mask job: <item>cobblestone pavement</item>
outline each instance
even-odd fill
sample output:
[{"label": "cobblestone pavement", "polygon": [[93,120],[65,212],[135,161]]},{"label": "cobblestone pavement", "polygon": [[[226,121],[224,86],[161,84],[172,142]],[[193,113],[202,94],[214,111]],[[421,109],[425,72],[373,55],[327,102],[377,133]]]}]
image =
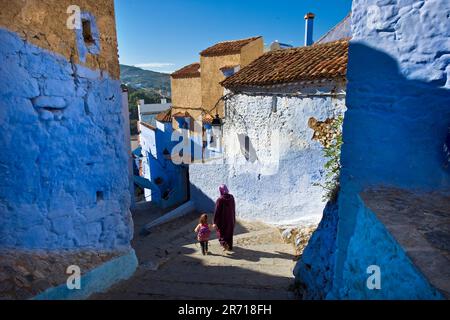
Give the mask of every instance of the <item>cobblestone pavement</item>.
[{"label": "cobblestone pavement", "polygon": [[140,262],[139,268],[133,277],[114,286],[108,292],[95,295],[91,299],[293,299],[293,294],[289,289],[294,280],[292,273],[295,263],[293,246],[283,242],[279,230],[261,223],[238,221],[235,233],[235,247],[233,253],[223,253],[216,238],[210,241],[210,255],[203,257],[199,246],[196,242],[193,230],[197,222],[199,213],[193,213],[159,227],[146,237],[139,235],[138,231],[149,220],[142,213],[134,217],[136,233],[133,244]]}]

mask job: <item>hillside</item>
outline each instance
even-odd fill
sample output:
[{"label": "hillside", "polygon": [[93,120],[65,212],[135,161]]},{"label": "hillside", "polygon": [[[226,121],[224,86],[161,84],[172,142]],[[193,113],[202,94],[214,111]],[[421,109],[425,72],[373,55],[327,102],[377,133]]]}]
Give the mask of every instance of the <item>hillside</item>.
[{"label": "hillside", "polygon": [[167,95],[168,91],[170,94],[170,75],[153,71],[145,70],[137,67],[124,65],[120,65],[121,77],[122,83],[126,85],[135,89],[148,89],[156,91],[162,90],[163,94]]}]

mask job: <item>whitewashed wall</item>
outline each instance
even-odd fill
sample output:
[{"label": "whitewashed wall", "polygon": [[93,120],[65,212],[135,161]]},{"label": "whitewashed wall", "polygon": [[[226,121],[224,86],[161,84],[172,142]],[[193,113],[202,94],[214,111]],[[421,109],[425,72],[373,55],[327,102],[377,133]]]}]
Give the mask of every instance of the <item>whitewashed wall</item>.
[{"label": "whitewashed wall", "polygon": [[[261,95],[247,94],[237,94],[227,102],[227,113],[223,129],[224,157],[223,162],[190,165],[191,196],[200,210],[211,211],[218,194],[217,186],[223,183],[227,184],[231,193],[235,196],[238,216],[245,219],[258,220],[273,224],[316,223],[320,220],[325,204],[322,199],[324,193],[322,188],[312,184],[324,182],[324,164],[323,149],[320,143],[312,140],[313,131],[308,125],[308,120],[313,117],[320,121],[330,118],[334,118],[345,110],[345,99],[343,95],[336,97],[325,96],[303,97]],[[308,87],[308,92],[329,93],[331,87]],[[250,154],[247,160],[241,150],[245,147],[244,136],[248,136]],[[293,92],[291,87],[288,92]],[[276,99],[276,105],[272,99]],[[305,89],[300,89],[305,93]]]}]

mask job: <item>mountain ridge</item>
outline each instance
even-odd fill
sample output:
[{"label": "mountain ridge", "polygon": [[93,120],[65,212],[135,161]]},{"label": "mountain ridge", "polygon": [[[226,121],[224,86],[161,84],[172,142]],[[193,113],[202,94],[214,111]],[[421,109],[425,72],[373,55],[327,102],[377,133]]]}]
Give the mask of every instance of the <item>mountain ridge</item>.
[{"label": "mountain ridge", "polygon": [[121,74],[120,78],[123,84],[129,87],[136,89],[145,89],[157,92],[162,92],[162,95],[170,95],[171,90],[170,83],[170,74],[158,72],[156,71],[146,70],[138,67],[120,64],[120,70]]}]

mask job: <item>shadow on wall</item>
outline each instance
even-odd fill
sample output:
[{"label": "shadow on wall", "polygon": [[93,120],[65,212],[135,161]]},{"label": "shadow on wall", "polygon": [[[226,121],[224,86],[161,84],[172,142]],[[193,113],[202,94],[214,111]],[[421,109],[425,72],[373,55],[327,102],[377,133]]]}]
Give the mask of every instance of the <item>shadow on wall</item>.
[{"label": "shadow on wall", "polygon": [[338,219],[338,210],[337,203],[328,202],[324,210],[322,219],[316,230],[315,230],[294,269],[294,274],[299,285],[301,295],[304,300],[320,300],[325,299],[332,286],[332,282],[334,269],[334,261],[336,249],[336,239]]},{"label": "shadow on wall", "polygon": [[[345,265],[358,258],[349,256],[351,239],[366,232],[355,227],[358,219],[365,219],[357,215],[360,210],[358,194],[366,188],[384,186],[425,191],[441,191],[448,192],[450,188],[450,173],[446,166],[446,158],[444,147],[450,122],[450,91],[444,88],[447,80],[445,74],[445,63],[442,69],[442,75],[430,81],[408,79],[402,72],[395,58],[383,52],[360,43],[351,43],[349,50],[347,97],[347,108],[343,128],[343,144],[341,156],[341,191],[339,197],[339,221],[337,241],[337,255],[333,291],[341,292],[358,290],[351,287],[349,275],[345,275]],[[400,260],[399,255],[394,253],[395,259],[386,262],[385,257],[393,252],[382,251],[388,247],[389,240],[381,235],[371,235],[385,239],[386,246],[374,246],[375,240],[371,239],[358,245],[374,252],[368,262],[362,255],[357,266],[376,264],[393,271],[389,279],[385,278],[384,283],[385,288],[392,287],[390,298],[414,295],[414,286],[408,294],[399,279],[413,284],[417,279],[405,279],[399,266],[408,267],[407,261]],[[359,295],[365,296],[365,289],[359,289]],[[353,272],[362,273],[366,270],[355,270]],[[375,298],[387,298],[381,294]],[[420,70],[421,66],[413,71]]]},{"label": "shadow on wall", "polygon": [[391,185],[399,187],[433,190],[450,188],[450,174],[445,165],[447,160],[444,149],[450,123],[450,90],[443,88],[447,77],[428,82],[407,79],[402,75],[396,60],[385,53],[359,43],[351,43],[349,50],[347,101],[348,110],[345,115],[341,161],[343,166],[344,184],[347,176],[352,175],[355,182],[362,187],[373,185]]},{"label": "shadow on wall", "polygon": [[190,198],[195,202],[197,210],[207,212],[214,212],[215,204],[215,202],[207,195],[201,190],[197,187],[191,183],[190,184]]},{"label": "shadow on wall", "polygon": [[[447,83],[445,78],[428,82],[408,79],[402,74],[396,59],[383,52],[359,43],[350,43],[349,55],[347,97],[346,101],[348,109],[345,115],[343,133],[344,144],[342,148],[341,161],[343,167],[341,171],[341,189],[339,197],[339,208],[330,211],[330,204],[325,208],[322,221],[305,250],[302,258],[297,265],[295,273],[298,279],[304,286],[306,299],[322,299],[328,296],[339,299],[341,293],[352,292],[351,298],[398,298],[413,297],[420,286],[412,286],[422,282],[406,271],[411,267],[408,261],[401,259],[399,253],[388,251],[395,246],[389,244],[390,240],[382,234],[367,236],[370,232],[355,227],[357,219],[365,219],[358,216],[359,207],[358,194],[365,188],[380,185],[429,190],[450,191],[450,173],[445,145],[450,124],[450,91],[442,87]],[[368,292],[356,282],[359,274],[365,279],[367,270],[362,266],[379,265],[385,270],[392,270],[384,279],[382,284],[386,289],[378,293]],[[347,254],[352,237],[360,237],[366,240],[358,243],[359,248],[353,248],[352,252],[360,252],[361,256],[349,257]],[[352,265],[352,274],[345,274],[344,265]],[[384,245],[372,238],[377,236],[384,241]],[[405,290],[405,282],[413,285]],[[325,257],[335,257],[332,262]],[[370,259],[363,253],[370,252]],[[391,262],[386,257],[395,257]],[[388,291],[391,296],[382,295]],[[427,295],[424,289],[420,294]],[[340,216],[334,218],[331,214]],[[331,289],[334,293],[329,295]]]}]

